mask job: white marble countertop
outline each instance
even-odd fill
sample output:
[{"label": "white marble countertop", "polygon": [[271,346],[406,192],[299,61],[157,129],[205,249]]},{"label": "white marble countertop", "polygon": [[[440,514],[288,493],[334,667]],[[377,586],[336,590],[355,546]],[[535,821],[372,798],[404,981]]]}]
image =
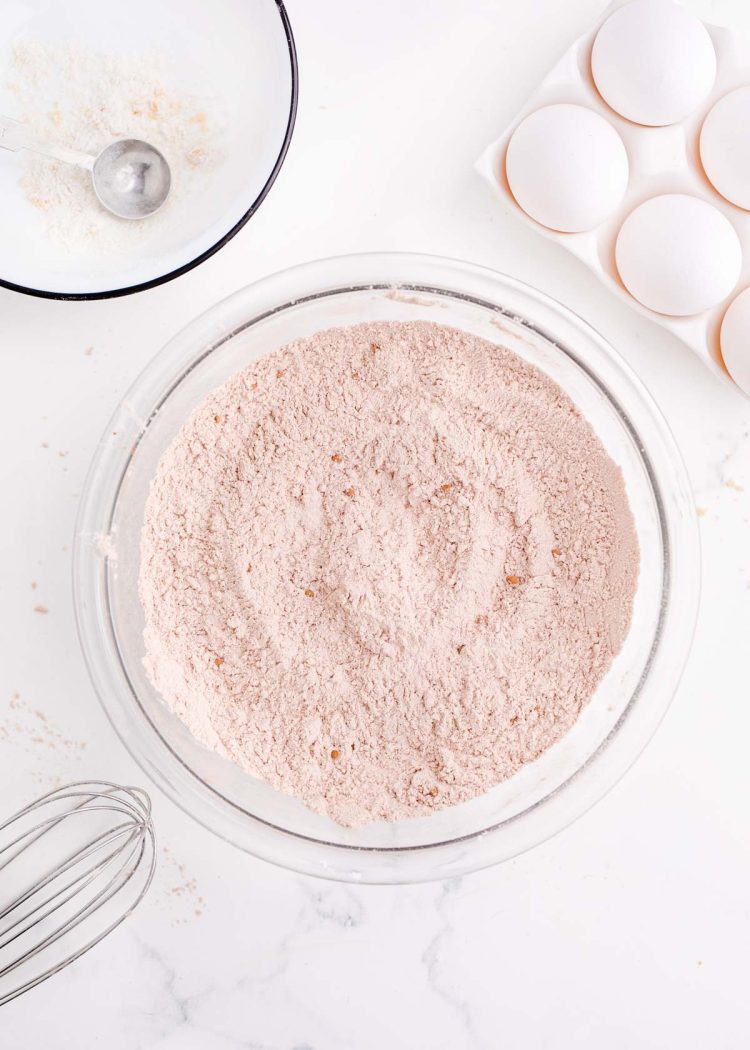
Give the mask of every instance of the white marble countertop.
[{"label": "white marble countertop", "polygon": [[[0,620],[0,782],[7,811],[60,780],[102,775],[150,786],[115,736],[94,697],[75,636],[70,582],[72,534],[77,503],[91,454],[112,410],[142,366],[176,330],[218,298],[268,272],[319,256],[371,249],[414,250],[466,258],[512,273],[566,302],[601,330],[635,367],[660,403],[684,453],[699,509],[704,558],[702,610],[689,665],[670,712],[643,757],[608,797],[566,832],[514,861],[456,882],[397,888],[353,888],[301,878],[253,859],[210,835],[154,790],[160,862],[152,893],[128,923],[75,966],[1,1011],[2,1050],[402,1050],[570,1047],[615,1050],[748,1046],[748,1033],[750,721],[750,404],[721,384],[673,338],[614,299],[587,270],[496,203],[471,168],[477,153],[502,128],[555,58],[601,9],[600,0],[378,0],[288,0],[301,65],[301,105],[292,148],[275,188],[252,222],[217,257],[174,283],[135,298],[82,304],[40,301],[0,290],[2,477]],[[693,0],[687,5],[707,19],[750,28],[747,0]]]}]

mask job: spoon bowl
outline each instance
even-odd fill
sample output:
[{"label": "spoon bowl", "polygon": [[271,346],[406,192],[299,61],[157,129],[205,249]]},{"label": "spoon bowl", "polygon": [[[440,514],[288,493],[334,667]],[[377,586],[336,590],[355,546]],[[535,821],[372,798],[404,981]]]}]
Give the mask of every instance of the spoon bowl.
[{"label": "spoon bowl", "polygon": [[171,172],[166,159],[155,147],[139,139],[123,139],[110,144],[95,159],[92,170],[94,189],[101,204],[111,212],[123,219],[143,219],[157,212],[166,201],[171,187]]}]

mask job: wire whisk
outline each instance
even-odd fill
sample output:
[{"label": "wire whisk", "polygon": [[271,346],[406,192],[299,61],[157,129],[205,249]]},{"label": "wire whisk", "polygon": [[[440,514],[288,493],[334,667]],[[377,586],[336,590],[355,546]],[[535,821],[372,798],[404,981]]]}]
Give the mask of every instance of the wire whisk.
[{"label": "wire whisk", "polygon": [[155,838],[149,796],[141,789],[96,781],[73,783],[45,794],[0,824],[0,1007],[73,963],[124,921],[143,899],[153,879],[156,863]]}]

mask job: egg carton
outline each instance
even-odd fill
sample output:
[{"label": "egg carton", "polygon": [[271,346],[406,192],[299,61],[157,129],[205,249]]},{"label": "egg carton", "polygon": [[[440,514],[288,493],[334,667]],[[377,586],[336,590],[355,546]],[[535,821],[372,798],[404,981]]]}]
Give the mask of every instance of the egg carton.
[{"label": "egg carton", "polygon": [[[720,348],[720,328],[727,309],[743,289],[750,287],[750,211],[737,207],[721,196],[708,180],[700,158],[700,132],[706,116],[718,100],[736,88],[750,85],[750,50],[747,43],[728,29],[704,23],[716,53],[716,77],[711,89],[694,112],[680,122],[664,126],[639,125],[620,115],[607,104],[595,85],[591,62],[593,44],[601,27],[615,11],[628,5],[632,0],[614,0],[591,29],[575,41],[503,133],[484,152],[477,162],[477,169],[500,198],[508,203],[532,226],[549,239],[563,245],[597,274],[601,281],[629,305],[673,333],[717,375],[737,389],[725,365]],[[629,172],[627,187],[616,211],[592,230],[564,234],[541,224],[522,210],[509,188],[505,162],[509,142],[518,125],[532,113],[547,106],[562,103],[584,106],[600,115],[617,131],[627,151]],[[684,317],[670,316],[645,307],[626,290],[616,266],[615,240],[626,218],[639,206],[653,197],[672,193],[693,195],[711,204],[729,220],[739,238],[743,254],[740,277],[731,294],[720,303],[702,313]]]}]

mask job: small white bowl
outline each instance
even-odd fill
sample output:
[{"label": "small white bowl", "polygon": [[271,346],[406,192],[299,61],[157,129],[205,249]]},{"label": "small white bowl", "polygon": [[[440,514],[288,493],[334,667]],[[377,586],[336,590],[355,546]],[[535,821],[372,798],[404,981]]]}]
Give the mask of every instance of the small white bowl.
[{"label": "small white bowl", "polygon": [[49,46],[79,44],[90,51],[127,56],[162,55],[173,70],[176,89],[216,103],[221,159],[142,227],[142,233],[116,249],[96,240],[74,248],[51,235],[43,214],[29,202],[20,181],[25,170],[24,153],[0,152],[0,285],[37,296],[65,299],[96,299],[129,294],[169,281],[209,258],[239,231],[259,206],[276,178],[288,149],[296,114],[298,87],[296,55],[291,28],[282,0],[133,0],[119,5],[86,0],[51,3],[47,0],[5,0],[0,27],[0,114],[22,118],[18,96],[6,84],[9,56],[16,41],[36,40]]}]

